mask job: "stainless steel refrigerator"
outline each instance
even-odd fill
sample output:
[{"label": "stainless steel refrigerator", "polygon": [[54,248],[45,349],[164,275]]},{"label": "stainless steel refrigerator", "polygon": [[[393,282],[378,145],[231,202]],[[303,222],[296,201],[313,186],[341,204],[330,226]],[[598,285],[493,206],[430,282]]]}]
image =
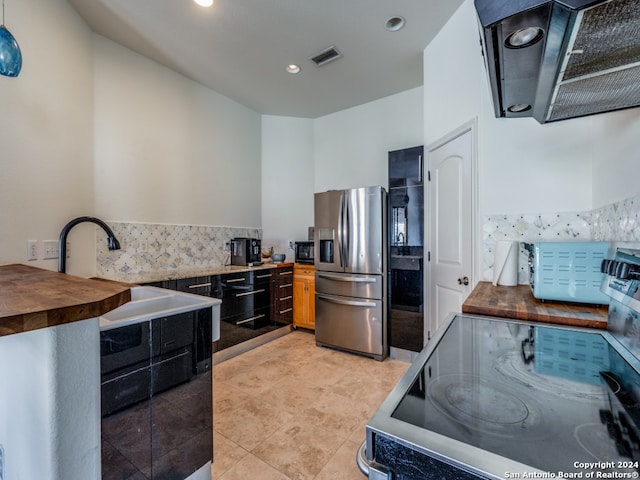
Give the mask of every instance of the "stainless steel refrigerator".
[{"label": "stainless steel refrigerator", "polygon": [[382,186],[332,191],[315,194],[314,216],[315,226],[314,246],[315,250],[315,308],[316,344],[366,355],[382,361],[388,355],[387,326],[387,193]]}]

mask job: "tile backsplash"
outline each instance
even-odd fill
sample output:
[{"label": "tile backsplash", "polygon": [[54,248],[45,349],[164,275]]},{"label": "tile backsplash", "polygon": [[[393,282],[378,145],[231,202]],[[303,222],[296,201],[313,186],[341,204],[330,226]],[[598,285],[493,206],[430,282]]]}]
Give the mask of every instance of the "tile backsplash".
[{"label": "tile backsplash", "polygon": [[[486,216],[482,219],[483,229],[483,243],[482,280],[491,281],[493,277],[493,267],[496,245],[499,240],[507,240],[531,243],[541,241],[598,241],[621,242],[640,242],[640,195],[588,212],[574,212],[551,214],[503,215],[495,214]],[[522,284],[528,283],[528,254],[521,246],[519,254],[518,282]]]},{"label": "tile backsplash", "polygon": [[[97,232],[97,276],[135,282],[137,277],[153,274],[167,278],[174,277],[182,272],[215,269],[225,265],[228,259],[228,252],[225,248],[226,242],[235,237],[247,237],[262,238],[262,230],[257,228],[153,224],[118,222],[108,222],[122,245],[122,250],[114,252],[108,251],[101,232]],[[492,281],[496,243],[501,240],[524,242],[549,241],[595,241],[640,242],[640,195],[592,211],[543,214],[502,215],[493,213],[482,218],[483,236],[482,280]],[[528,283],[527,252],[520,247],[518,283]]]},{"label": "tile backsplash", "polygon": [[108,222],[121,244],[121,250],[112,252],[108,250],[100,231],[97,243],[97,276],[102,277],[135,282],[137,278],[153,274],[166,278],[172,278],[184,271],[195,272],[199,270],[216,269],[225,265],[229,257],[226,245],[233,237],[243,237],[262,238],[262,229],[252,228],[156,224],[113,222]]}]

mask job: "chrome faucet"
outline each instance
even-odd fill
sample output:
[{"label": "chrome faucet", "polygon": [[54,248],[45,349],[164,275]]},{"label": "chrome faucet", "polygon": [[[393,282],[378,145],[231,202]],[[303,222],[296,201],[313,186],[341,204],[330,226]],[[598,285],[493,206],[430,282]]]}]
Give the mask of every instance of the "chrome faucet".
[{"label": "chrome faucet", "polygon": [[66,253],[67,249],[66,244],[68,233],[77,224],[85,222],[91,222],[98,225],[107,233],[108,239],[108,250],[119,250],[121,247],[119,242],[110,228],[106,223],[99,219],[94,217],[83,216],[73,219],[64,226],[60,234],[59,241],[59,245],[58,272],[62,273],[66,273]]}]

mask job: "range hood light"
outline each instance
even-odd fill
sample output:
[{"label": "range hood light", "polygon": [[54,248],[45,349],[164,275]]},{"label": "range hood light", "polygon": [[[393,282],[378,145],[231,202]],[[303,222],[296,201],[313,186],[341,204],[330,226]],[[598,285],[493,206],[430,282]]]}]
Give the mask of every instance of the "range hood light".
[{"label": "range hood light", "polygon": [[508,35],[505,41],[505,46],[508,48],[524,48],[533,45],[542,39],[544,35],[542,29],[535,27],[529,27],[520,29]]},{"label": "range hood light", "polygon": [[512,113],[518,113],[530,110],[531,109],[531,105],[527,104],[515,104],[507,108],[508,111]]}]

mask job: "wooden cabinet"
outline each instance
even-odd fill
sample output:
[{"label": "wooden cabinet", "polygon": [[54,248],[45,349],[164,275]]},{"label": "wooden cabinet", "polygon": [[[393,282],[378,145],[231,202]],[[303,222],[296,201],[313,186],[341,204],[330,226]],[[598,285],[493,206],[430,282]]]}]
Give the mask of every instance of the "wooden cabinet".
[{"label": "wooden cabinet", "polygon": [[271,321],[278,325],[290,325],[293,320],[293,265],[280,266],[274,270],[271,288],[272,302]]},{"label": "wooden cabinet", "polygon": [[294,301],[293,310],[293,321],[294,327],[299,327],[311,329],[315,329],[315,266],[295,264],[294,268],[293,285],[293,297]]}]

